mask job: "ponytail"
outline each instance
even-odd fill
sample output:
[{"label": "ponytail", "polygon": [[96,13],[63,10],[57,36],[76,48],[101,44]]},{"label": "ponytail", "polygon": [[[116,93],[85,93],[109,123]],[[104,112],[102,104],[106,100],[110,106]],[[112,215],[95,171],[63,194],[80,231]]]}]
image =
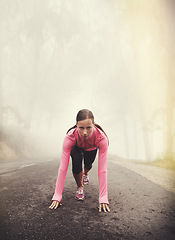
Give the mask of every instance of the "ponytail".
[{"label": "ponytail", "polygon": [[76,128],[78,126],[75,125],[69,129],[66,134],[68,134],[69,131]]}]

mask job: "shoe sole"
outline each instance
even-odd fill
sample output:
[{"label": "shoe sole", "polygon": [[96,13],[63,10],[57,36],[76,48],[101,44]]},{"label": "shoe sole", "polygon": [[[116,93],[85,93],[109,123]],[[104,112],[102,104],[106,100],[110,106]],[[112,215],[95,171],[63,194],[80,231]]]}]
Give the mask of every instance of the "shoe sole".
[{"label": "shoe sole", "polygon": [[86,198],[76,198],[76,197],[74,198],[81,201],[85,199]]}]

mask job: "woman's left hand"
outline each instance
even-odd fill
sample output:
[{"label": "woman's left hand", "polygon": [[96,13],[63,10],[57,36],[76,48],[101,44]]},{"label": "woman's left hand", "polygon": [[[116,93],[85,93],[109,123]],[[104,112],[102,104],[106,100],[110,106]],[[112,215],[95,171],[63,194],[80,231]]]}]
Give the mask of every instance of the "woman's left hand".
[{"label": "woman's left hand", "polygon": [[106,211],[110,212],[110,210],[108,204],[104,203],[100,203],[102,204],[99,204],[99,212],[101,212],[102,208],[104,212],[108,212]]}]

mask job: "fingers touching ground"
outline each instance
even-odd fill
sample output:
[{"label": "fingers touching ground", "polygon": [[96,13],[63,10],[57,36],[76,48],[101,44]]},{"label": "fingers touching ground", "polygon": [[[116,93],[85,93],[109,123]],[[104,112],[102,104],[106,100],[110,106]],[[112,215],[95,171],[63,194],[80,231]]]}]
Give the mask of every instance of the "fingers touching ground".
[{"label": "fingers touching ground", "polygon": [[100,213],[103,209],[104,212],[108,212],[106,211],[110,212],[110,210],[108,204],[104,203],[101,203],[99,206],[99,211]]},{"label": "fingers touching ground", "polygon": [[48,207],[51,209],[56,209],[59,205],[63,205],[58,201],[53,201],[51,205]]},{"label": "fingers touching ground", "polygon": [[[110,212],[110,210],[108,204],[104,203],[101,203],[99,206],[99,211],[100,213],[103,209],[104,212],[108,212],[106,211]],[[56,209],[61,205],[63,205],[58,201],[53,201],[49,207],[51,209]]]}]

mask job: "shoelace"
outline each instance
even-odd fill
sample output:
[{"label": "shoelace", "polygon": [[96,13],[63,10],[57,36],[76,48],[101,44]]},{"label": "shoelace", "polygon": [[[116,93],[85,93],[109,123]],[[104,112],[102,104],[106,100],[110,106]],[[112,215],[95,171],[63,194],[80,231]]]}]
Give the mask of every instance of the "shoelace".
[{"label": "shoelace", "polygon": [[87,181],[88,180],[88,176],[86,175],[84,175],[83,178],[84,181]]},{"label": "shoelace", "polygon": [[83,194],[83,188],[78,188],[77,190],[78,194]]}]

